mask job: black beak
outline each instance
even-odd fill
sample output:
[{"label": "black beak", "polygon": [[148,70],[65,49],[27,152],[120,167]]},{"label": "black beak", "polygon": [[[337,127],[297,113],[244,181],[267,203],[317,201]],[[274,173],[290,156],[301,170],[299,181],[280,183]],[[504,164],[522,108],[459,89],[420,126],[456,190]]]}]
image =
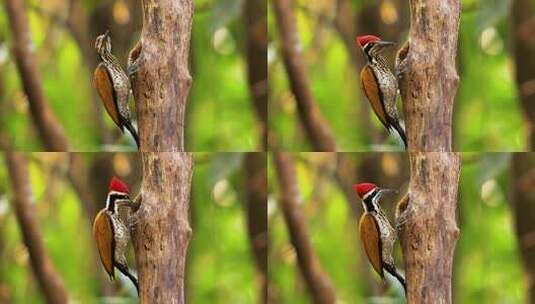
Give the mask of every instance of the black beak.
[{"label": "black beak", "polygon": [[388,193],[397,194],[398,192],[398,190],[392,189],[380,188],[379,191],[385,194],[390,194]]},{"label": "black beak", "polygon": [[395,43],[394,42],[386,41],[379,41],[375,43],[378,43],[376,44],[382,47],[387,47],[395,45]]}]

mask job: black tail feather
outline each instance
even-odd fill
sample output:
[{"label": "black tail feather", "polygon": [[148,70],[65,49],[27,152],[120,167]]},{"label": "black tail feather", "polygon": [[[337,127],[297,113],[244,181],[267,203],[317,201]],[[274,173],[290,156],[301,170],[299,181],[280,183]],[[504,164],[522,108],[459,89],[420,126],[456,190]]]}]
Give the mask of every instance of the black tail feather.
[{"label": "black tail feather", "polygon": [[129,121],[125,121],[124,124],[124,125],[129,131],[132,135],[136,143],[138,150],[140,146],[139,143],[139,137],[136,130],[135,129]]},{"label": "black tail feather", "polygon": [[127,266],[116,263],[115,262],[115,267],[122,273],[130,279],[135,286],[138,294],[139,294],[139,287],[138,282],[136,277],[130,273]]},{"label": "black tail feather", "polygon": [[393,123],[392,122],[392,126],[397,132],[403,141],[406,150],[408,146],[405,131],[401,125],[397,121]]},{"label": "black tail feather", "polygon": [[392,265],[390,265],[384,264],[384,269],[398,280],[403,287],[406,294],[406,283],[405,279],[402,275],[397,272],[396,268]]}]

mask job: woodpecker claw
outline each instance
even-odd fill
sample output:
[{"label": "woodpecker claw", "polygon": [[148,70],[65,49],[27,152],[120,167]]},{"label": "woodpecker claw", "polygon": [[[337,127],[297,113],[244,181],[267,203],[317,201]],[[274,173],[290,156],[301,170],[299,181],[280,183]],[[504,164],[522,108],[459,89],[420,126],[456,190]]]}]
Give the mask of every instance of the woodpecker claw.
[{"label": "woodpecker claw", "polygon": [[397,231],[401,231],[403,227],[407,222],[410,216],[414,213],[414,209],[410,203],[405,210],[395,219],[395,227]]}]

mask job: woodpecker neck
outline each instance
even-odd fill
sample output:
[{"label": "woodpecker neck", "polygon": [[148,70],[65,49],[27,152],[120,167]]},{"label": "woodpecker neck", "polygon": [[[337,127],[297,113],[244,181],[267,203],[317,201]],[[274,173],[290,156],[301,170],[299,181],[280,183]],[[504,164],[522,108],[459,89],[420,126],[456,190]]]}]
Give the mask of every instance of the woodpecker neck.
[{"label": "woodpecker neck", "polygon": [[117,213],[118,211],[118,206],[115,201],[121,200],[128,199],[128,195],[124,193],[113,191],[112,191],[108,193],[106,204],[106,209],[112,213]]},{"label": "woodpecker neck", "polygon": [[382,47],[376,44],[371,43],[367,43],[363,48],[363,50],[366,55],[367,59],[370,64],[378,65],[382,66],[387,67],[386,59],[385,58],[382,53]]},{"label": "woodpecker neck", "polygon": [[363,208],[365,212],[377,212],[379,211],[378,200],[379,199],[381,195],[381,191],[376,189],[374,189],[362,199],[362,202]]},{"label": "woodpecker neck", "polygon": [[100,52],[99,51],[99,56],[104,63],[109,67],[110,66],[120,66],[119,62],[118,61],[115,56],[106,50],[105,49]]}]

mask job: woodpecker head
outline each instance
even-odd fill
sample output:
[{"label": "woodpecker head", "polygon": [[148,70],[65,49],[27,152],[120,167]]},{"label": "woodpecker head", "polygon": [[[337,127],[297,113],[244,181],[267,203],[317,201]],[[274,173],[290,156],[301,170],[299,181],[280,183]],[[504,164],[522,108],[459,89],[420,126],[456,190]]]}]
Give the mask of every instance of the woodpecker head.
[{"label": "woodpecker head", "polygon": [[394,45],[396,43],[381,40],[379,37],[372,35],[365,35],[361,36],[358,36],[356,40],[358,45],[362,48],[363,52],[367,55],[368,58],[373,57],[378,54],[386,47]]},{"label": "woodpecker head", "polygon": [[379,210],[378,202],[379,198],[386,192],[395,192],[395,190],[385,189],[379,187],[372,183],[359,183],[352,186],[362,201],[363,207],[366,212],[375,211]]},{"label": "woodpecker head", "polygon": [[109,190],[108,192],[106,206],[108,210],[113,212],[117,212],[117,205],[114,203],[118,200],[122,200],[129,199],[129,190],[126,184],[118,178],[114,176],[111,180],[109,186]]},{"label": "woodpecker head", "polygon": [[109,35],[109,30],[107,30],[104,34],[100,35],[96,38],[95,47],[95,48],[100,55],[104,54],[105,53],[111,53],[111,39]]},{"label": "woodpecker head", "polygon": [[353,187],[355,191],[358,195],[361,200],[364,200],[373,195],[376,195],[378,188],[375,184],[371,183],[360,183],[353,185]]}]

